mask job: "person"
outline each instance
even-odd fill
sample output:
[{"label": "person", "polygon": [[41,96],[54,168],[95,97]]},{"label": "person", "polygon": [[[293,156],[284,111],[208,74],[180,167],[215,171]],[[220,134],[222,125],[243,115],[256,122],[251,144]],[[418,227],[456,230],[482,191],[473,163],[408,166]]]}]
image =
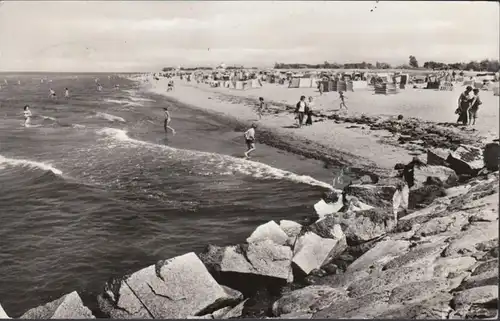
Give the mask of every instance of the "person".
[{"label": "person", "polygon": [[475,121],[476,123],[478,109],[482,102],[479,95],[479,89],[475,88],[477,89],[473,89],[474,96],[470,105],[470,107],[468,111],[468,117],[469,115],[468,124],[471,125],[475,125]]},{"label": "person", "polygon": [[98,84],[98,91],[102,91],[102,85],[100,84]]},{"label": "person", "polygon": [[29,108],[29,105],[25,105],[23,114],[25,119],[24,125],[25,127],[29,127],[31,123],[31,120],[32,114]]},{"label": "person", "polygon": [[299,101],[296,106],[295,113],[297,114],[296,119],[298,119],[298,127],[300,128],[302,126],[306,109],[306,100],[305,102],[306,97],[305,96],[301,96]]},{"label": "person", "polygon": [[471,99],[470,94],[473,88],[471,86],[467,86],[464,92],[459,96],[458,103],[458,107],[455,113],[459,115],[457,122],[458,123],[462,122],[465,125],[469,124],[468,123],[468,111],[470,107],[470,105]]},{"label": "person", "polygon": [[318,89],[321,96],[323,93],[323,81],[320,80],[318,83]]},{"label": "person", "polygon": [[173,87],[172,80],[169,80],[168,83],[167,88],[167,92],[170,91],[174,90],[173,89]]},{"label": "person", "polygon": [[68,98],[69,96],[69,89],[67,88],[65,88],[65,97]]},{"label": "person", "polygon": [[341,91],[339,91],[339,98],[341,101],[340,105],[340,109],[345,108],[346,112],[348,109],[346,105],[345,102],[346,97],[345,97],[343,92]]},{"label": "person", "polygon": [[120,85],[118,84],[116,84],[115,87],[116,90],[119,90],[120,89]]},{"label": "person", "polygon": [[306,125],[312,125],[312,118],[314,106],[313,97],[309,95],[308,100],[306,107],[306,112],[307,118],[305,124]]},{"label": "person", "polygon": [[264,111],[267,107],[267,105],[264,101],[264,99],[263,97],[259,97],[259,104],[257,112],[258,112],[259,118],[260,119],[261,119]]},{"label": "person", "polygon": [[51,88],[49,90],[49,97],[53,99],[57,98],[56,97],[56,94],[54,90]]},{"label": "person", "polygon": [[244,154],[246,158],[249,158],[249,154],[254,151],[255,151],[255,130],[257,127],[257,125],[256,124],[252,124],[251,128],[247,130],[244,134],[245,141],[247,146],[247,150]]},{"label": "person", "polygon": [[171,127],[169,125],[171,121],[171,116],[168,110],[168,107],[165,107],[164,110],[165,119],[164,122],[164,129],[166,133],[168,133],[168,129],[170,129],[174,135],[176,134],[175,129],[174,129]]}]

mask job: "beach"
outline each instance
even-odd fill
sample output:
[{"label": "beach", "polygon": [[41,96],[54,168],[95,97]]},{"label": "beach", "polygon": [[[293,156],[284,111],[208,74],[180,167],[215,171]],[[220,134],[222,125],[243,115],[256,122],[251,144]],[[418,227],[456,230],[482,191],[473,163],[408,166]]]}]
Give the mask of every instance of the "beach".
[{"label": "beach", "polygon": [[[384,131],[372,131],[368,129],[327,121],[315,122],[311,127],[295,128],[294,115],[282,105],[294,106],[301,95],[315,97],[315,111],[332,114],[338,112],[340,102],[336,92],[324,93],[321,97],[316,88],[288,88],[284,86],[264,83],[262,88],[239,90],[223,88],[213,88],[206,84],[199,84],[177,80],[175,90],[167,93],[167,79],[148,82],[146,87],[153,92],[170,97],[204,110],[243,120],[248,124],[255,122],[265,128],[270,128],[291,140],[307,141],[308,145],[304,148],[311,148],[310,143],[317,149],[352,166],[380,171],[390,169],[397,163],[411,160],[413,156],[406,150],[397,146],[380,143],[382,138],[394,136]],[[374,95],[372,90],[367,89],[346,93],[350,116],[367,115],[388,118],[396,118],[399,114],[406,118],[412,117],[431,122],[448,122],[453,123],[456,119],[454,112],[460,92],[458,88],[454,91],[439,91],[409,88],[395,95]],[[481,96],[484,102],[480,112],[478,121],[473,131],[468,130],[465,135],[487,141],[498,137],[499,99],[490,92],[484,92]],[[255,111],[259,97],[263,97],[273,110],[259,121]]]}]

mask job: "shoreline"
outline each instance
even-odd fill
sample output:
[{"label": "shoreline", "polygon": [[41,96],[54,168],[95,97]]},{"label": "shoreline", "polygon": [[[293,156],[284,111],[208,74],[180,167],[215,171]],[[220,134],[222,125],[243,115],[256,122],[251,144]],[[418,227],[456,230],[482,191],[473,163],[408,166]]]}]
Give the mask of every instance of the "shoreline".
[{"label": "shoreline", "polygon": [[[371,173],[381,176],[392,176],[395,164],[408,162],[416,156],[423,160],[427,149],[432,148],[454,149],[462,143],[482,147],[485,141],[490,141],[495,138],[495,134],[465,128],[458,128],[452,124],[423,121],[418,118],[406,118],[402,124],[394,121],[395,116],[367,116],[363,113],[356,113],[345,115],[319,107],[313,126],[298,128],[293,127],[294,121],[290,109],[294,107],[288,102],[278,101],[266,98],[266,102],[273,107],[263,116],[262,120],[258,120],[254,109],[258,102],[259,88],[236,92],[223,88],[202,88],[203,84],[193,85],[180,81],[172,92],[166,92],[166,79],[154,80],[150,77],[147,85],[143,80],[131,79],[139,83],[144,91],[159,95],[174,102],[215,116],[219,116],[237,125],[237,130],[245,131],[253,122],[258,124],[256,139],[259,142],[303,156],[324,161],[325,165],[348,166],[361,176]],[[433,140],[421,142],[422,135],[415,137],[410,137],[415,126],[419,127],[421,122],[424,131],[429,130],[435,135],[453,139],[456,143],[452,147]],[[401,145],[401,139],[406,141]]]},{"label": "shoreline", "polygon": [[[468,298],[472,300],[490,302],[493,284],[491,278],[475,287],[464,287],[476,271],[485,271],[484,265],[495,260],[495,254],[489,254],[496,244],[484,245],[475,256],[468,252],[460,256],[460,251],[471,246],[464,244],[464,239],[475,244],[488,244],[499,236],[491,228],[498,219],[498,171],[468,180],[467,185],[459,184],[447,189],[445,196],[429,196],[431,204],[413,212],[396,222],[392,221],[387,209],[376,206],[376,212],[371,212],[370,221],[378,228],[374,229],[364,224],[364,211],[353,211],[354,218],[342,215],[323,217],[310,213],[316,221],[308,226],[291,221],[269,222],[258,227],[245,244],[225,247],[209,246],[203,254],[190,253],[160,262],[107,284],[104,292],[96,299],[73,292],[42,307],[29,310],[26,315],[39,318],[55,317],[72,318],[112,317],[153,318],[221,318],[249,316],[258,317],[298,318],[365,317],[418,317],[424,312],[410,310],[419,307],[423,311],[447,303],[442,312],[448,317],[455,315],[463,316],[470,312],[472,303],[450,296],[450,292],[465,293],[471,289],[481,289],[480,298]],[[370,273],[376,273],[376,279],[387,274],[386,270],[396,270],[400,273],[420,273],[421,265],[429,265],[429,258],[434,258],[433,272],[418,281],[440,284],[442,278],[451,278],[450,291],[442,293],[442,297],[430,296],[434,301],[430,302],[411,300],[409,307],[391,302],[378,293],[370,294]],[[275,147],[285,149],[293,153],[316,155],[320,159],[333,162],[325,153],[334,148],[322,146],[318,151],[306,139],[287,141],[272,129],[265,128],[262,142],[267,144],[277,140]],[[176,294],[160,285],[158,280],[174,282],[174,287],[195,297],[195,293],[204,289],[193,284],[189,276],[193,271],[193,266],[197,266],[195,275],[202,274],[206,284],[211,283],[207,290],[213,301],[209,302],[196,298],[182,306],[171,302]],[[244,288],[228,287],[227,283],[241,284],[241,274],[246,279],[253,275],[257,284],[279,287],[279,292],[273,295],[247,294]],[[271,260],[266,251],[285,254],[289,266],[285,268],[277,263],[260,266],[251,258]],[[461,197],[497,213],[487,216],[461,202]],[[457,223],[448,225],[443,232],[436,221],[452,215]],[[311,249],[327,247],[326,255],[330,260],[310,256]],[[340,306],[353,307],[353,303],[365,302],[367,306],[358,308],[354,316]],[[391,169],[375,167],[372,171],[386,179]],[[229,119],[242,129],[251,121],[234,117]],[[368,173],[369,164],[361,162],[351,164],[359,167],[361,173]],[[424,289],[403,283],[402,287],[426,294]],[[153,306],[169,304],[172,310],[154,310]],[[338,301],[339,307],[326,306],[323,300]],[[457,267],[445,273],[442,268],[456,262]],[[292,271],[296,283],[284,282]],[[460,213],[470,211],[467,221],[459,218]],[[249,300],[262,300],[262,308],[258,302],[249,308]],[[381,188],[374,184],[362,185],[369,190]],[[358,191],[355,195],[365,200],[371,198]],[[151,293],[145,295],[143,283],[149,285]],[[312,270],[306,262],[312,260],[317,263]],[[469,235],[465,226],[480,233]],[[354,231],[348,227],[360,225],[360,229]],[[357,294],[356,286],[360,287],[363,295]],[[424,177],[439,175],[434,171]],[[250,270],[240,269],[247,263]],[[397,283],[401,278],[391,274]],[[194,105],[189,106],[212,114]],[[261,311],[272,307],[272,312]],[[396,163],[408,163],[402,159]],[[295,270],[299,265],[303,272]],[[432,287],[431,291],[443,291]],[[391,247],[398,248],[395,254]],[[190,315],[185,309],[192,309]],[[180,284],[172,276],[178,277]],[[375,269],[370,270],[372,262]],[[498,266],[498,248],[496,260]]]}]

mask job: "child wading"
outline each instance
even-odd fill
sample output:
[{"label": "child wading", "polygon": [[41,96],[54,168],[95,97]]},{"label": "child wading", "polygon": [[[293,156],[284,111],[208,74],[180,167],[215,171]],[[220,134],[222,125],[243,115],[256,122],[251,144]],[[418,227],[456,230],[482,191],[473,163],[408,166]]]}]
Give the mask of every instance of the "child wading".
[{"label": "child wading", "polygon": [[244,154],[246,158],[249,158],[249,154],[255,150],[255,128],[257,128],[257,124],[253,124],[251,128],[247,130],[244,134],[245,140],[247,146],[247,150]]},{"label": "child wading", "polygon": [[175,135],[175,130],[171,127],[169,125],[171,121],[171,116],[168,110],[168,108],[163,108],[164,110],[164,114],[165,118],[164,123],[164,127],[165,133],[168,133],[167,129],[169,129],[171,130],[173,135]]},{"label": "child wading", "polygon": [[264,101],[264,99],[263,97],[259,97],[259,105],[257,109],[257,114],[258,112],[259,119],[261,119],[263,114],[264,110],[267,109],[267,105]]}]

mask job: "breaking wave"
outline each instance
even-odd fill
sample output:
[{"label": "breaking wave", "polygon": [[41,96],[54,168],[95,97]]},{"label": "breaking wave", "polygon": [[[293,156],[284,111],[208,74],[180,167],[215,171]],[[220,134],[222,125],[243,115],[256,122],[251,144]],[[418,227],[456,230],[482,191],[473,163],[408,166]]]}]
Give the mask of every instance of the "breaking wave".
[{"label": "breaking wave", "polygon": [[1,155],[0,156],[0,165],[17,166],[26,167],[44,170],[45,171],[49,171],[57,175],[62,175],[62,171],[52,166],[52,165],[41,162],[33,161],[29,160],[19,159],[8,158]]},{"label": "breaking wave", "polygon": [[[167,150],[171,153],[177,154],[183,158],[197,159],[202,158],[202,162],[196,162],[206,165],[210,165],[216,168],[219,175],[234,175],[234,173],[238,173],[262,179],[283,179],[295,182],[324,188],[334,190],[333,186],[327,183],[318,180],[306,175],[300,175],[273,167],[262,163],[221,154],[178,149],[163,145],[156,144],[135,139],[128,136],[127,131],[121,129],[111,128],[104,128],[97,131],[98,134],[122,143],[156,149]],[[201,175],[212,175],[212,173],[206,171]]]}]

